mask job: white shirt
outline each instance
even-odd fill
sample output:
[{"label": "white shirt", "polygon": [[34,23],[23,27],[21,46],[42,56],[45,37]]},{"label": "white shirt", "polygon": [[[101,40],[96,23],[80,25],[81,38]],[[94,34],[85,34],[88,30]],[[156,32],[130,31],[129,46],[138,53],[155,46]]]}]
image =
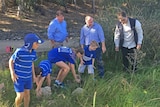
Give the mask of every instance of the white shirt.
[{"label": "white shirt", "polygon": [[[136,47],[136,45],[134,39],[134,31],[132,30],[131,29],[130,23],[128,19],[128,22],[126,24],[122,24],[123,28],[124,38],[123,47],[125,47],[129,49],[135,47]],[[137,32],[138,40],[138,44],[142,44],[143,36],[143,31],[141,25],[141,24],[137,19],[135,25],[135,29]],[[115,33],[114,34],[114,38],[115,46],[118,47],[119,47],[120,37],[120,32],[118,28],[118,26],[116,26]]]}]

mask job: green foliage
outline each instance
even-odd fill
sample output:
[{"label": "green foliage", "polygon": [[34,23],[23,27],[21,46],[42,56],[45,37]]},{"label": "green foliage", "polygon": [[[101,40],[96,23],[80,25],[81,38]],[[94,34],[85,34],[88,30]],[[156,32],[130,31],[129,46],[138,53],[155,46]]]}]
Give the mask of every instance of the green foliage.
[{"label": "green foliage", "polygon": [[[51,97],[43,97],[39,99],[36,98],[34,89],[31,92],[31,107],[92,107],[160,107],[160,97],[159,93],[160,81],[159,79],[160,75],[160,66],[158,65],[160,62],[160,34],[159,30],[160,26],[160,9],[158,8],[160,3],[159,0],[100,0],[101,2],[100,7],[102,7],[98,13],[98,17],[95,18],[103,27],[105,33],[107,49],[107,53],[102,57],[105,59],[105,63],[106,71],[105,78],[101,79],[97,78],[96,80],[92,80],[86,73],[83,78],[82,78],[84,82],[80,84],[76,84],[73,80],[72,75],[69,74],[65,80],[65,82],[67,85],[67,89],[59,89],[53,88]],[[121,57],[121,53],[114,51],[113,34],[116,22],[117,22],[116,14],[120,9],[124,9],[128,14],[130,16],[138,19],[142,24],[144,32],[144,39],[143,43],[142,52],[147,55],[140,63],[142,68],[137,72],[132,74],[123,72],[120,66]],[[0,107],[12,107],[14,103],[15,93],[13,88],[13,84],[10,78],[10,74],[8,70],[4,71],[0,71],[0,82],[5,84],[4,90],[0,91]],[[81,94],[72,96],[72,91],[78,87],[82,87],[85,91]],[[41,59],[46,59],[46,53],[41,53],[39,58],[36,63],[36,66]],[[147,66],[151,63],[152,65]]]},{"label": "green foliage", "polygon": [[[42,97],[38,99],[36,98],[34,89],[31,92],[31,107],[63,107],[95,107],[156,107],[160,106],[159,99],[160,101],[160,95],[159,97],[160,90],[158,90],[160,86],[160,82],[159,78],[160,74],[160,66],[155,66],[153,67],[147,67],[138,72],[139,73],[132,74],[124,73],[126,72],[117,71],[111,75],[112,74],[107,74],[106,78],[94,80],[85,75],[84,82],[79,86],[84,89],[83,93],[75,95],[72,95],[72,91],[77,87],[80,87],[75,83],[71,82],[67,84],[67,89],[57,89],[53,87],[52,94],[51,96],[47,97]],[[1,107],[11,107],[14,103],[15,94],[12,81],[11,82],[9,71],[0,71],[0,76],[1,80],[0,82],[5,84],[5,88],[4,88],[3,92],[0,93],[0,103]],[[69,79],[68,79],[67,81],[73,81]]]},{"label": "green foliage", "polygon": [[117,22],[116,14],[119,10],[123,10],[127,12],[128,16],[138,19],[141,22],[144,34],[143,44],[142,47],[142,51],[147,54],[146,55],[145,60],[149,60],[144,62],[146,63],[146,64],[150,62],[152,63],[153,61],[156,62],[160,60],[160,37],[159,38],[160,32],[159,33],[160,23],[160,7],[159,9],[160,2],[157,0],[111,0],[101,0],[100,8],[101,7],[103,7],[99,11],[97,16],[96,19],[102,25],[105,32],[107,49],[108,50],[107,54],[109,58],[114,59],[114,47],[113,38],[115,26]]}]

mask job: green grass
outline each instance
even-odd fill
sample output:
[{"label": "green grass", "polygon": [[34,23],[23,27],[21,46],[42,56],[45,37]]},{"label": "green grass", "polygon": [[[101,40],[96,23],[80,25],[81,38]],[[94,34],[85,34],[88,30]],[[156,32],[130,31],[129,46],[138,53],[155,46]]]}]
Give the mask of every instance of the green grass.
[{"label": "green grass", "polygon": [[[135,74],[131,74],[125,73],[121,71],[117,71],[112,74],[111,74],[106,71],[106,77],[103,79],[98,79],[94,81],[88,77],[90,76],[85,75],[83,76],[86,76],[84,81],[82,84],[78,84],[74,82],[73,81],[71,75],[65,79],[65,83],[67,83],[67,88],[66,90],[62,89],[57,89],[53,88],[52,92],[53,92],[51,96],[49,97],[43,97],[39,99],[36,98],[34,90],[31,90],[31,107],[85,107],[159,107],[160,105],[160,94],[159,96],[160,90],[159,91],[160,83],[160,79],[159,81],[160,73],[160,66],[156,66],[154,67],[150,67],[143,69]],[[1,92],[0,97],[0,103],[1,107],[11,107],[14,103],[15,93],[13,88],[13,84],[11,80],[10,75],[8,70],[4,71],[0,71],[0,83],[4,82],[5,86],[5,89]],[[72,91],[77,87],[79,87],[80,86],[85,90],[82,94],[76,95],[72,95]]]},{"label": "green grass", "polygon": [[[105,78],[101,79],[97,78],[96,82],[89,78],[88,74],[86,73],[83,78],[83,83],[78,84],[73,81],[73,77],[70,72],[64,82],[68,85],[66,90],[53,88],[52,92],[53,92],[51,96],[47,97],[43,97],[39,99],[36,98],[34,90],[31,90],[31,98],[30,107],[160,107],[160,88],[159,90],[160,84],[160,67],[159,63],[160,56],[159,33],[159,29],[160,25],[159,22],[160,10],[154,6],[151,7],[156,9],[151,13],[147,11],[154,10],[149,8],[148,9],[148,5],[144,6],[139,6],[143,0],[137,0],[137,3],[131,3],[136,0],[121,0],[119,1],[115,0],[111,2],[106,0],[102,0],[102,6],[100,6],[105,8],[97,12],[99,13],[98,18],[95,18],[102,26],[104,29],[106,39],[107,51],[103,57],[105,61],[105,65],[106,69]],[[128,15],[133,16],[141,21],[144,32],[144,38],[142,50],[146,55],[145,59],[142,60],[140,68],[137,73],[133,74],[126,73],[122,71],[121,64],[121,52],[114,52],[113,34],[115,26],[117,20],[116,16],[117,8],[122,7],[130,14]],[[0,93],[0,107],[12,107],[14,103],[15,94],[9,71],[8,69],[4,71],[0,71],[0,83],[5,83],[5,88]],[[79,87],[84,88],[84,93],[76,95],[72,95],[73,90]],[[35,65],[37,65],[39,61],[46,58],[45,53],[41,53],[41,57],[36,61]],[[127,7],[123,7],[122,3],[128,3]],[[151,4],[150,1],[144,0],[146,4]],[[54,68],[53,71],[56,72],[56,68]]]}]

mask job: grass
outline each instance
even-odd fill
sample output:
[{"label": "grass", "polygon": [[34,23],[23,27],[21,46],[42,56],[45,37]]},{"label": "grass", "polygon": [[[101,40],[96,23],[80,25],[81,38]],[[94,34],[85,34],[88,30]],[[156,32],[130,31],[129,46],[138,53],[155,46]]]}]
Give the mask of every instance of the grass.
[{"label": "grass", "polygon": [[[160,105],[160,97],[159,92],[160,94],[159,86],[160,88],[160,82],[159,78],[160,74],[160,66],[154,66],[156,67],[145,68],[138,72],[134,74],[130,74],[119,71],[114,72],[116,73],[111,74],[106,71],[106,78],[102,79],[97,79],[95,82],[86,75],[83,75],[87,77],[85,77],[82,84],[76,84],[76,83],[72,81],[71,77],[67,77],[65,81],[67,84],[67,88],[66,90],[53,88],[52,92],[53,92],[51,96],[47,97],[43,97],[39,99],[36,98],[34,90],[31,90],[31,107],[76,107],[129,107],[159,107]],[[4,71],[0,71],[0,79],[1,77],[0,83],[5,83],[5,89],[1,92],[0,97],[0,103],[1,107],[12,107],[14,103],[15,93],[13,88],[13,84],[10,78],[10,75],[8,70]],[[82,94],[72,95],[72,91],[79,86],[85,90]]]},{"label": "grass", "polygon": [[[137,18],[142,22],[142,26],[144,30],[144,41],[142,49],[146,55],[145,60],[143,60],[140,68],[137,73],[131,74],[123,72],[120,64],[121,58],[121,52],[115,53],[114,49],[113,38],[113,34],[115,26],[115,23],[117,19],[115,15],[117,10],[126,0],[119,1],[115,0],[109,3],[105,0],[104,1],[103,5],[108,4],[107,8],[103,10],[99,11],[100,15],[96,20],[103,26],[106,38],[107,52],[103,57],[105,60],[105,65],[106,69],[105,78],[101,79],[97,78],[94,82],[86,73],[83,78],[83,83],[79,84],[74,82],[71,73],[66,77],[65,81],[67,88],[66,90],[53,88],[52,92],[53,92],[51,96],[47,97],[43,97],[39,99],[36,98],[34,90],[31,90],[31,100],[30,107],[90,107],[160,107],[160,94],[159,96],[160,90],[159,91],[160,83],[160,66],[158,61],[160,57],[159,44],[159,29],[159,11],[158,7],[152,14],[148,14],[148,8],[144,6],[140,8],[138,2],[134,4],[127,6],[133,6],[131,7],[124,7],[131,16],[135,16]],[[6,71],[0,71],[0,82],[5,84],[4,90],[0,91],[0,107],[12,107],[14,103],[15,94],[9,71],[5,70]],[[78,86],[84,89],[83,93],[75,95],[72,95],[72,93]],[[41,58],[36,62],[36,66],[40,60],[46,58],[45,54],[42,53]],[[52,71],[56,72],[55,67]],[[157,62],[153,64],[154,60]],[[131,0],[128,2],[130,4]]]}]

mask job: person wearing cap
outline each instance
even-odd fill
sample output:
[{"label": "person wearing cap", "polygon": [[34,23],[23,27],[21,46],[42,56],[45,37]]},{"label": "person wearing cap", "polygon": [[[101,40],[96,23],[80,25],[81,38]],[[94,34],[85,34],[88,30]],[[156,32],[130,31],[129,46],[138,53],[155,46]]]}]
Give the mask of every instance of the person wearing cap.
[{"label": "person wearing cap", "polygon": [[82,48],[90,45],[91,41],[93,41],[93,40],[97,42],[97,43],[101,46],[97,48],[96,51],[96,56],[95,61],[97,65],[97,68],[99,73],[98,73],[101,79],[102,77],[103,79],[105,71],[104,67],[104,63],[102,58],[102,54],[106,52],[105,39],[104,33],[102,28],[101,25],[95,22],[94,21],[93,17],[91,16],[86,16],[85,18],[85,22],[86,24],[81,28],[80,39],[80,44]]},{"label": "person wearing cap", "polygon": [[61,46],[63,46],[63,43],[66,39],[66,42],[68,42],[68,38],[67,25],[66,21],[64,20],[64,16],[62,11],[60,10],[59,9],[56,13],[56,18],[53,19],[50,23],[47,30],[48,39],[51,41],[51,46],[54,48]]},{"label": "person wearing cap", "polygon": [[43,43],[43,41],[37,35],[33,33],[28,33],[24,38],[24,45],[21,47],[16,49],[16,50],[12,55],[9,60],[9,66],[12,82],[13,80],[14,88],[16,93],[15,104],[16,107],[20,107],[22,103],[22,100],[24,100],[24,107],[29,107],[30,99],[30,91],[32,87],[32,81],[36,81],[36,79],[34,69],[34,64],[33,62],[37,59],[36,52],[35,50],[40,46],[38,45]]},{"label": "person wearing cap", "polygon": [[79,77],[76,73],[75,69],[76,59],[76,55],[78,58],[82,57],[83,53],[84,52],[82,48],[73,48],[73,49],[68,47],[64,47],[64,46],[62,47],[54,48],[49,51],[48,54],[48,60],[52,63],[59,67],[60,67],[60,69],[56,79],[54,83],[54,86],[62,88],[64,88],[63,80],[64,80],[70,70],[72,71],[72,74],[76,82],[78,83],[80,82],[80,78]]}]

